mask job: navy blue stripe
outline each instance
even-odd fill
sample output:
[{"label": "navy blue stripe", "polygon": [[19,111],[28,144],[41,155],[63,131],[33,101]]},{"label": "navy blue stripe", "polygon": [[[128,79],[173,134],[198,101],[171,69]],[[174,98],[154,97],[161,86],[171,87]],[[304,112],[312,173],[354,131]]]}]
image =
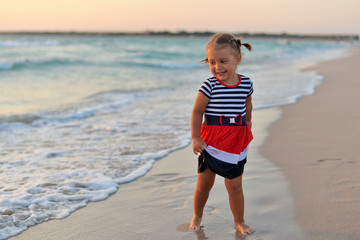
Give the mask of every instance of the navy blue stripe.
[{"label": "navy blue stripe", "polygon": [[241,75],[241,82],[238,86],[234,87],[227,87],[223,85],[214,77],[207,79],[203,84],[199,90],[209,98],[209,102],[205,112],[207,114],[219,116],[224,115],[229,117],[233,117],[239,114],[244,114],[246,110],[246,98],[253,93],[253,89],[251,80],[247,77]]}]

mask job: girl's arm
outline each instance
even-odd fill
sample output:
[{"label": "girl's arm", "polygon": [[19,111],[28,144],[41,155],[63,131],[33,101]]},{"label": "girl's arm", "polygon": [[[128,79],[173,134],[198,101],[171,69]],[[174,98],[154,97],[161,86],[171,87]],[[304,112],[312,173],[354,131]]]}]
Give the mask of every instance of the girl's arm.
[{"label": "girl's arm", "polygon": [[253,109],[252,103],[252,99],[251,95],[246,98],[246,121],[247,123],[250,128],[252,127],[252,107]]},{"label": "girl's arm", "polygon": [[203,94],[204,93],[199,92],[196,99],[192,113],[191,122],[191,135],[193,142],[193,152],[197,155],[201,154],[201,152],[205,149],[206,145],[204,141],[201,139],[200,134],[203,116],[204,113],[209,100],[210,99]]}]

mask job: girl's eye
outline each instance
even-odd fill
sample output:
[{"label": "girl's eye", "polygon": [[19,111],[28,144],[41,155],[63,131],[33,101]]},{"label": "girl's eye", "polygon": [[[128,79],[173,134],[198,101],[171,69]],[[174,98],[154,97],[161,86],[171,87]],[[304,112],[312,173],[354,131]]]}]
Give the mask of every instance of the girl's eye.
[{"label": "girl's eye", "polygon": [[226,63],[227,61],[226,60],[222,60],[221,63]]}]

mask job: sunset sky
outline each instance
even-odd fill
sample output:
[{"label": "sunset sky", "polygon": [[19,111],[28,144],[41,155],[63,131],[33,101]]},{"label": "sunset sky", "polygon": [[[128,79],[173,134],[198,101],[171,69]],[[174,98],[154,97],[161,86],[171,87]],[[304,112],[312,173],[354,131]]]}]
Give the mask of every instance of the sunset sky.
[{"label": "sunset sky", "polygon": [[177,31],[181,30],[194,31],[224,31],[256,33],[260,32],[275,33],[306,33],[311,34],[315,33],[326,34],[360,34],[360,0],[238,0],[144,0],[28,0],[1,0],[0,5],[0,31],[110,31],[141,32],[146,30],[163,31]]}]

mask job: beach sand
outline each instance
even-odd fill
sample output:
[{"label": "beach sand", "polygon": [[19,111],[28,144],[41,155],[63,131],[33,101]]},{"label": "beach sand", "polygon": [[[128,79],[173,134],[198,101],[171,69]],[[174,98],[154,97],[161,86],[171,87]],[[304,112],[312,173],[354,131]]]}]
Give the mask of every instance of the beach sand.
[{"label": "beach sand", "polygon": [[283,114],[281,119],[273,124],[270,128],[270,136],[266,141],[261,152],[283,170],[286,177],[290,184],[290,191],[295,200],[295,216],[305,233],[306,239],[313,240],[328,239],[360,239],[360,124],[360,112],[359,108],[360,90],[360,49],[355,47],[352,51],[352,56],[320,64],[315,69],[319,74],[325,77],[322,84],[318,87],[317,92],[313,95],[302,98],[297,104],[282,107]]},{"label": "beach sand", "polygon": [[[353,49],[354,56],[321,64],[315,68],[325,78],[315,94],[303,98],[296,104],[276,108],[253,111],[253,130],[255,138],[252,143],[244,173],[245,215],[247,223],[256,229],[255,233],[245,239],[255,240],[268,239],[320,239],[360,239],[360,217],[359,210],[360,180],[358,172],[360,164],[358,142],[360,113],[357,106],[359,84],[355,81],[359,73],[360,53],[358,49]],[[193,194],[196,182],[197,160],[190,146],[172,153],[155,163],[154,168],[145,176],[133,182],[120,185],[119,190],[105,201],[89,203],[87,207],[78,210],[65,219],[53,220],[31,227],[26,231],[10,239],[75,239],[79,240],[106,239],[243,239],[235,230],[222,177],[217,178],[204,212],[203,221],[204,230],[196,233],[186,231],[186,227],[192,216]]]}]

